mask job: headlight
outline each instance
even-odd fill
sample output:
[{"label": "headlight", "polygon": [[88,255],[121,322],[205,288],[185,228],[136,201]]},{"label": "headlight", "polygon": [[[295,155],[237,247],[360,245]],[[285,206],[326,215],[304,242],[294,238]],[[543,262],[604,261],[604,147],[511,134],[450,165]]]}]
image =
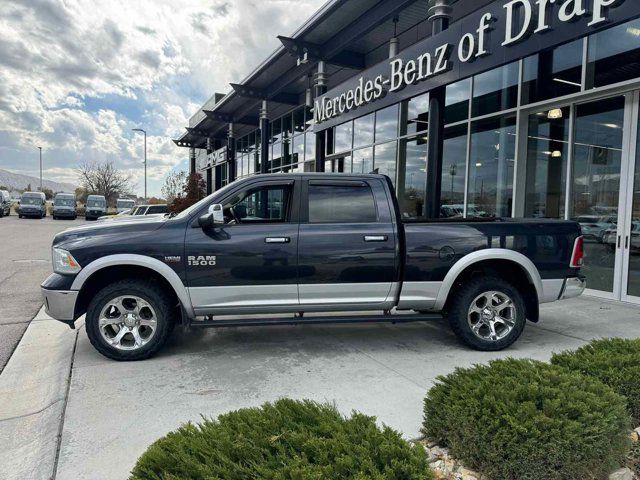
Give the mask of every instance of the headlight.
[{"label": "headlight", "polygon": [[82,268],[79,264],[69,252],[65,250],[57,248],[53,248],[53,254],[52,252],[53,262],[53,269],[55,273],[64,274],[75,274],[79,272]]}]

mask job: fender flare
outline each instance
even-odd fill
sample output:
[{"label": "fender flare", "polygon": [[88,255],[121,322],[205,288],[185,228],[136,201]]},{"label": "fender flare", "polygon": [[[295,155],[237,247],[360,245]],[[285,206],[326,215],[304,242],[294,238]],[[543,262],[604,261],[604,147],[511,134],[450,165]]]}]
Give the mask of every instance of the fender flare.
[{"label": "fender flare", "polygon": [[537,268],[530,259],[518,252],[505,249],[490,248],[471,253],[458,260],[451,268],[445,277],[438,294],[434,308],[437,312],[443,309],[452,287],[457,279],[464,270],[472,265],[482,261],[493,260],[504,260],[512,262],[523,268],[527,274],[528,280],[535,288],[539,302],[544,296],[543,282]]},{"label": "fender flare", "polygon": [[76,277],[70,289],[80,291],[86,282],[92,275],[105,268],[113,266],[138,266],[147,268],[154,271],[160,275],[171,285],[184,309],[191,318],[195,316],[192,304],[187,289],[175,271],[165,264],[158,260],[148,256],[132,254],[118,254],[102,257],[93,261],[83,268]]}]

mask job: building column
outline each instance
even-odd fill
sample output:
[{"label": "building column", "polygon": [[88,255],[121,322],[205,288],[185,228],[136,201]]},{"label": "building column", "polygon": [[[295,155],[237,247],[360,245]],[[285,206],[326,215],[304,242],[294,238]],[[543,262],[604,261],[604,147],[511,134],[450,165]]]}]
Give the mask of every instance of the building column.
[{"label": "building column", "polygon": [[236,165],[236,157],[235,138],[233,128],[233,123],[229,123],[228,128],[227,153],[226,153],[228,168],[228,183],[235,181],[236,177],[237,170]]},{"label": "building column", "polygon": [[190,175],[196,172],[196,156],[195,147],[189,147],[189,173]]},{"label": "building column", "polygon": [[270,126],[268,116],[268,101],[263,99],[260,111],[260,173],[265,174],[269,172],[269,135],[269,128]]},{"label": "building column", "polygon": [[[440,87],[430,91],[429,97],[428,134],[427,159],[426,202],[425,214],[427,218],[439,218],[440,214],[441,189],[444,133],[445,87]],[[450,17],[450,7],[447,0],[430,0],[429,19],[432,24],[432,35],[435,36],[448,28]]]},{"label": "building column", "polygon": [[[315,138],[316,142],[315,155],[315,172],[325,172],[326,143],[327,139],[327,132],[325,129],[324,131],[316,133]],[[316,99],[327,93],[327,82],[326,65],[324,61],[320,60],[318,63],[317,73],[315,74],[314,91],[314,98]]]}]

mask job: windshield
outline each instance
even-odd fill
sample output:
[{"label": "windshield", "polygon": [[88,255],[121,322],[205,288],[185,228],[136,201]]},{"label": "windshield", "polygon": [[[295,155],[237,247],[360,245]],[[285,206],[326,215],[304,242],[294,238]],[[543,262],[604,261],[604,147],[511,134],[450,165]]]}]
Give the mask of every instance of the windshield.
[{"label": "windshield", "polygon": [[185,210],[181,212],[174,218],[181,219],[185,218],[192,215],[192,213],[198,210],[204,206],[212,201],[214,197],[218,198],[222,196],[233,186],[235,186],[235,182],[227,185],[221,189],[210,195],[204,198],[195,204]]},{"label": "windshield", "polygon": [[42,202],[41,198],[37,197],[22,197],[21,202],[21,204],[26,205],[40,205]]},{"label": "windshield", "polygon": [[135,202],[134,200],[117,200],[117,208],[129,208],[133,206],[134,206]]},{"label": "windshield", "polygon": [[88,200],[87,202],[87,206],[90,207],[104,207],[106,202],[105,200],[97,199],[95,200]]},{"label": "windshield", "polygon": [[73,198],[56,198],[54,204],[56,206],[63,206],[70,207],[75,206],[75,202]]}]

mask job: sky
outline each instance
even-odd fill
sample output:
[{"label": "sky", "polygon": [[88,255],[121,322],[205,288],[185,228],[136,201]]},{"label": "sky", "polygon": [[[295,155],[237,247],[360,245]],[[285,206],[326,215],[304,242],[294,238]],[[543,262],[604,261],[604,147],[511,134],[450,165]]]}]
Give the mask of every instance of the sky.
[{"label": "sky", "polygon": [[321,6],[324,0],[56,0],[3,0],[0,12],[0,168],[23,174],[39,176],[38,145],[43,148],[43,177],[50,180],[77,183],[76,169],[81,163],[111,161],[131,178],[135,193],[141,196],[144,188],[143,137],[131,131],[138,127],[147,130],[148,196],[159,196],[164,179],[170,171],[187,169],[188,149],[176,147],[172,140],[183,133],[189,119],[214,92],[228,93],[230,81],[238,83],[280,45],[276,35],[290,35]]}]

